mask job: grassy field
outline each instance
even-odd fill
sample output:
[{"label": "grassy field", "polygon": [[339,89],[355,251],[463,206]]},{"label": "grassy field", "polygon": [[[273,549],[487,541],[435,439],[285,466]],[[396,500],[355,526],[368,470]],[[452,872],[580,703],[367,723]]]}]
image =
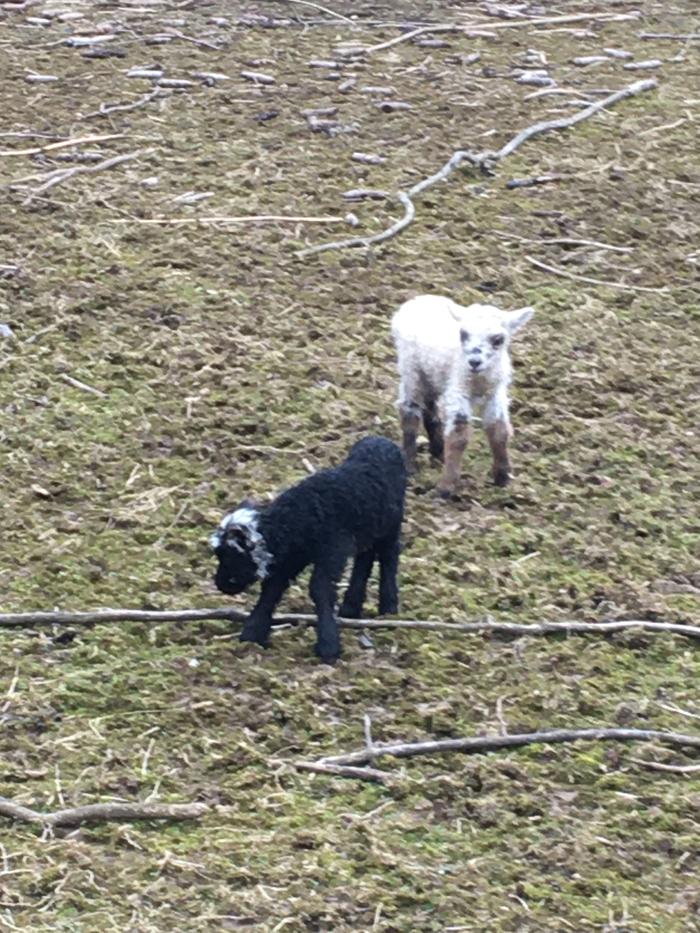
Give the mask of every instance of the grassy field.
[{"label": "grassy field", "polygon": [[[1,588],[1,610],[250,606],[253,595],[228,601],[214,592],[207,538],[224,509],[249,494],[264,497],[342,456],[367,431],[399,438],[390,315],[404,299],[425,290],[513,307],[532,303],[537,315],[515,343],[513,486],[491,487],[486,439],[477,431],[458,500],[445,504],[431,495],[438,474],[425,453],[409,495],[400,575],[403,618],[512,621],[642,619],[698,624],[699,553],[700,293],[699,42],[640,38],[640,33],[700,33],[700,16],[692,0],[537,4],[529,17],[642,10],[642,18],[515,25],[478,4],[387,2],[274,3],[41,0],[30,5],[2,4],[0,296]],[[686,931],[700,928],[700,774],[654,771],[639,761],[692,765],[694,757],[656,745],[570,744],[474,756],[446,755],[382,764],[397,777],[392,787],[299,772],[289,763],[360,748],[367,713],[378,741],[601,726],[698,731],[700,660],[692,640],[657,634],[511,640],[384,629],[368,651],[346,630],[344,659],[332,670],[314,661],[310,630],[281,630],[267,652],[239,644],[228,622],[7,629],[0,634],[0,794],[41,810],[108,800],[205,801],[212,811],[198,823],[106,823],[44,838],[32,824],[1,820],[0,929],[48,931],[282,930],[286,931]],[[466,167],[416,199],[416,220],[385,246],[296,257],[300,247],[384,229],[402,214],[396,200],[345,201],[348,189],[404,190],[440,168],[456,148],[495,149],[532,122],[561,116],[651,73],[660,85],[566,131],[536,137],[486,175]],[[353,60],[339,58],[338,45],[388,42],[412,23],[487,23],[485,36],[435,32]],[[663,63],[652,72],[627,70],[622,58],[575,65],[606,47]],[[546,70],[567,93],[546,94],[514,80],[517,68]],[[283,610],[310,611],[305,576],[287,593]],[[326,220],[187,223],[197,218],[253,215]],[[125,74],[142,67],[191,84],[174,88]],[[303,110],[329,107],[334,125],[314,130]],[[509,179],[560,175],[548,184],[509,190]],[[535,267],[532,260],[610,285],[594,284]],[[68,44],[73,36],[115,36],[100,44]],[[267,73],[275,83],[248,81],[240,71]],[[354,161],[353,152],[381,155],[379,165]],[[387,111],[386,99],[411,105]]]}]

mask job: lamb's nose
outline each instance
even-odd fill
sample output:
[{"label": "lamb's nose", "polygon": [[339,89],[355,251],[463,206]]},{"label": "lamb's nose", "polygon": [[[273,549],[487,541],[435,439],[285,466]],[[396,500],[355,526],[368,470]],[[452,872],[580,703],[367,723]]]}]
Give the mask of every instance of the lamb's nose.
[{"label": "lamb's nose", "polygon": [[469,363],[470,366],[473,371],[477,371],[481,366],[481,360],[475,359],[471,359],[470,358]]}]

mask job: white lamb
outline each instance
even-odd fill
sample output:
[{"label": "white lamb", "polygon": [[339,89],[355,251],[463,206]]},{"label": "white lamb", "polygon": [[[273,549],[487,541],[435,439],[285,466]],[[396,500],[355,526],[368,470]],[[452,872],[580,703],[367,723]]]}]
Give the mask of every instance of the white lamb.
[{"label": "white lamb", "polygon": [[446,498],[454,493],[459,479],[462,456],[469,440],[469,426],[474,414],[482,417],[493,456],[493,479],[497,486],[507,485],[511,478],[507,444],[512,432],[509,416],[508,388],[512,372],[509,350],[510,337],[528,322],[534,312],[529,306],[508,313],[490,305],[473,304],[464,308],[444,296],[424,295],[409,300],[401,306],[392,319],[392,333],[397,349],[400,380],[399,401],[405,458],[410,472],[415,471],[417,433],[421,416],[428,436],[431,455],[445,463],[437,491]]}]

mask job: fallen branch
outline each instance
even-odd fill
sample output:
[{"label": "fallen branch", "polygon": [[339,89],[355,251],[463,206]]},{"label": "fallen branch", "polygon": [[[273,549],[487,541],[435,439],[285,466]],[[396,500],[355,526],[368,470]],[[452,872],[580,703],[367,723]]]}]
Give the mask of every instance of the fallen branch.
[{"label": "fallen branch", "polygon": [[542,262],[527,254],[524,258],[533,266],[547,272],[576,281],[580,281],[590,284],[614,288],[652,293],[665,293],[669,290],[665,287],[649,287],[633,285],[620,282],[603,280],[573,273],[563,269]]},{"label": "fallen branch", "polygon": [[16,803],[6,797],[0,797],[0,816],[5,816],[11,819],[37,823],[50,827],[63,827],[78,826],[85,822],[133,820],[170,820],[175,821],[193,819],[197,819],[210,810],[208,804],[198,803],[181,804],[119,803],[99,803],[49,812],[41,812]]},{"label": "fallen branch", "polygon": [[611,22],[640,18],[637,13],[623,14],[614,14],[607,12],[566,15],[562,16],[531,18],[496,22],[492,20],[463,25],[451,24],[442,24],[420,27],[387,41],[372,46],[349,49],[341,53],[343,57],[353,58],[367,55],[390,48],[428,33],[461,32],[471,33],[475,30],[485,29],[494,30],[532,26],[551,25],[593,20],[604,20]]},{"label": "fallen branch", "polygon": [[370,237],[359,237],[323,244],[297,251],[297,257],[302,258],[320,252],[358,246],[369,246],[392,238],[408,226],[415,216],[415,208],[411,199],[446,178],[460,165],[466,161],[485,172],[490,173],[495,165],[511,154],[525,142],[536,135],[573,126],[600,111],[624,99],[650,90],[658,86],[655,78],[638,81],[568,117],[539,122],[524,129],[511,139],[499,151],[476,153],[465,150],[456,150],[445,165],[434,174],[414,185],[407,193],[399,192],[396,196],[406,209],[404,217],[385,231]]},{"label": "fallen branch", "polygon": [[596,113],[625,99],[656,88],[659,83],[654,79],[646,79],[634,83],[594,103],[570,116],[548,121],[539,122],[521,131],[500,149],[495,156],[496,161],[500,161],[508,156],[532,136],[553,130],[565,129],[589,118]]},{"label": "fallen branch", "polygon": [[403,192],[397,194],[398,200],[404,205],[405,211],[403,218],[396,222],[392,226],[378,234],[371,236],[349,238],[344,240],[326,244],[322,244],[299,251],[295,254],[301,258],[322,251],[342,249],[347,247],[368,246],[385,241],[394,237],[412,222],[415,216],[415,208],[409,196]]},{"label": "fallen branch", "polygon": [[[446,634],[483,634],[515,637],[559,635],[607,635],[629,630],[637,630],[673,634],[700,639],[700,626],[639,620],[623,620],[596,622],[571,621],[524,624],[519,623],[484,621],[465,623],[453,623],[434,620],[356,619],[338,619],[345,629],[411,629],[442,632]],[[101,609],[90,611],[44,611],[21,613],[0,613],[0,628],[27,627],[38,625],[88,625],[125,622],[161,623],[218,620],[242,623],[249,617],[247,612],[234,608],[212,608],[173,610]],[[316,615],[290,613],[276,615],[273,625],[315,625]]]},{"label": "fallen branch", "polygon": [[557,744],[581,741],[656,741],[667,745],[700,748],[700,736],[654,730],[646,730],[615,728],[595,729],[565,729],[518,734],[495,735],[453,739],[433,740],[411,743],[373,743],[371,749],[364,748],[355,752],[321,758],[318,763],[326,765],[360,765],[383,756],[403,758],[420,755],[453,752],[471,754],[488,752],[508,748],[537,744]]},{"label": "fallen branch", "polygon": [[165,225],[216,224],[271,222],[316,223],[324,224],[335,223],[347,223],[346,217],[337,216],[321,216],[317,217],[303,216],[271,215],[246,215],[241,216],[219,217],[214,216],[183,218],[150,218],[146,219],[140,218],[116,219],[107,222],[124,225],[128,224]]}]

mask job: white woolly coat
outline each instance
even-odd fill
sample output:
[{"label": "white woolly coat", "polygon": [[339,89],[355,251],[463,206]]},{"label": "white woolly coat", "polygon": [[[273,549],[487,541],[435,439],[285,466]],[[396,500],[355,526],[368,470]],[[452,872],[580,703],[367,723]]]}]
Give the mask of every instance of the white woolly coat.
[{"label": "white woolly coat", "polygon": [[475,343],[485,342],[490,334],[503,331],[503,312],[492,306],[476,304],[465,308],[443,296],[423,295],[409,300],[401,306],[392,319],[392,333],[397,349],[400,380],[399,406],[404,410],[422,410],[431,399],[439,403],[447,432],[451,430],[457,419],[481,415],[486,424],[508,417],[508,386],[511,380],[512,369],[506,343],[497,351],[493,351],[484,370],[475,374],[470,370],[460,336],[461,329],[466,328]]}]

